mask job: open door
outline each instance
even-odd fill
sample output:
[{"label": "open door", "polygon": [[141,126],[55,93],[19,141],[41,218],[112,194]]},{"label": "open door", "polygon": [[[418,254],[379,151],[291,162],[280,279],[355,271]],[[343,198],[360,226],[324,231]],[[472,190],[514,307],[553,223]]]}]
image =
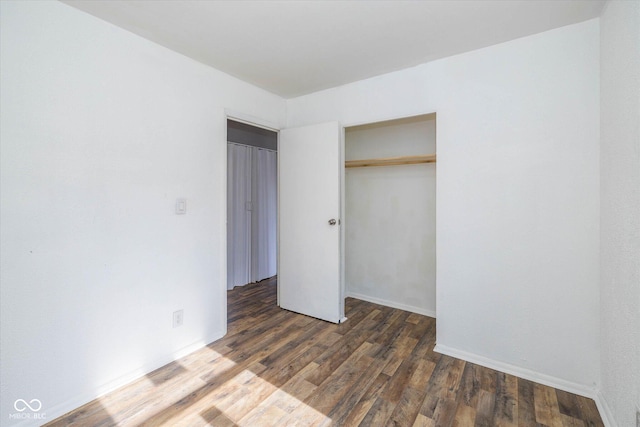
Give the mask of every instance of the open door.
[{"label": "open door", "polygon": [[341,129],[339,123],[331,122],[317,125],[281,130],[278,149],[279,195],[279,237],[278,296],[279,304],[282,308],[339,324],[344,315],[341,254],[341,176],[343,171],[341,141]]}]

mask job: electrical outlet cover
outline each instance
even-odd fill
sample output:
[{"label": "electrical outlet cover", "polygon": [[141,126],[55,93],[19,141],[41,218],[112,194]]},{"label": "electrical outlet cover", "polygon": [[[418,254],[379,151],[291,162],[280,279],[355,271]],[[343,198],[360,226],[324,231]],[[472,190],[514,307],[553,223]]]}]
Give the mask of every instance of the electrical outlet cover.
[{"label": "electrical outlet cover", "polygon": [[173,313],[173,328],[176,328],[182,326],[183,322],[183,310],[181,309],[182,310],[178,310]]},{"label": "electrical outlet cover", "polygon": [[176,205],[175,210],[176,210],[176,214],[186,214],[186,198],[178,198],[176,201]]}]

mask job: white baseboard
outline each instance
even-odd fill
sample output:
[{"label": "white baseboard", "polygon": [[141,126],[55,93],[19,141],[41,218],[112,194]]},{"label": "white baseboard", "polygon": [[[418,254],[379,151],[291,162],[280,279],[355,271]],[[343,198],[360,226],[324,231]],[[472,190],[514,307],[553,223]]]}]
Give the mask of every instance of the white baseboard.
[{"label": "white baseboard", "polygon": [[382,299],[348,291],[346,296],[365,301],[394,308],[434,318],[437,316],[435,311],[413,306],[408,305],[392,301]]},{"label": "white baseboard", "polygon": [[[202,341],[197,341],[178,350],[169,355],[159,358],[153,362],[146,363],[138,368],[102,385],[98,386],[93,392],[78,395],[46,410],[46,418],[40,422],[49,422],[83,405],[101,397],[150,373],[193,352],[202,348],[210,343],[223,337],[226,333],[218,331],[211,336]],[[23,420],[13,426],[30,426],[34,425],[32,420]]]},{"label": "white baseboard", "polygon": [[597,389],[586,385],[569,381],[506,363],[498,361],[482,356],[453,348],[440,344],[436,344],[434,351],[492,369],[512,375],[561,390],[596,400]]},{"label": "white baseboard", "polygon": [[594,399],[603,422],[606,427],[619,427],[614,417],[612,412],[600,390],[597,390],[596,396]]},{"label": "white baseboard", "polygon": [[486,357],[453,348],[440,344],[436,344],[434,351],[502,372],[535,382],[578,395],[593,399],[596,405],[605,427],[618,427],[612,412],[600,390],[596,387],[590,387],[586,385],[565,380],[506,363],[497,361]]}]

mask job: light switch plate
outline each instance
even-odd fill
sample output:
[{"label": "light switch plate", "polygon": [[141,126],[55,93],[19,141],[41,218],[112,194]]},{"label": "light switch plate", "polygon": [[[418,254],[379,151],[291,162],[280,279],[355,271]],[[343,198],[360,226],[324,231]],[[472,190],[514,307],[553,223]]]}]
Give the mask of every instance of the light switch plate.
[{"label": "light switch plate", "polygon": [[186,214],[186,198],[177,198],[176,203],[175,210],[176,214]]}]

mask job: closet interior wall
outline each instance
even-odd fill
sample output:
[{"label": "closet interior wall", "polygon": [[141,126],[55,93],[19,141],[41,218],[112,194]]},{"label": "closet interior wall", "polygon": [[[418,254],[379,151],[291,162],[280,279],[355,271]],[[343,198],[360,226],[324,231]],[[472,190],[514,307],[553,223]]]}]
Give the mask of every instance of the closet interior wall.
[{"label": "closet interior wall", "polygon": [[[352,297],[435,317],[436,267],[435,234],[435,220],[436,162],[417,164],[345,168],[345,277],[346,295]],[[345,161],[354,160],[436,154],[436,114],[345,128]]]},{"label": "closet interior wall", "polygon": [[277,259],[277,133],[272,131],[229,120],[227,130],[227,289],[259,281],[276,275]]}]

